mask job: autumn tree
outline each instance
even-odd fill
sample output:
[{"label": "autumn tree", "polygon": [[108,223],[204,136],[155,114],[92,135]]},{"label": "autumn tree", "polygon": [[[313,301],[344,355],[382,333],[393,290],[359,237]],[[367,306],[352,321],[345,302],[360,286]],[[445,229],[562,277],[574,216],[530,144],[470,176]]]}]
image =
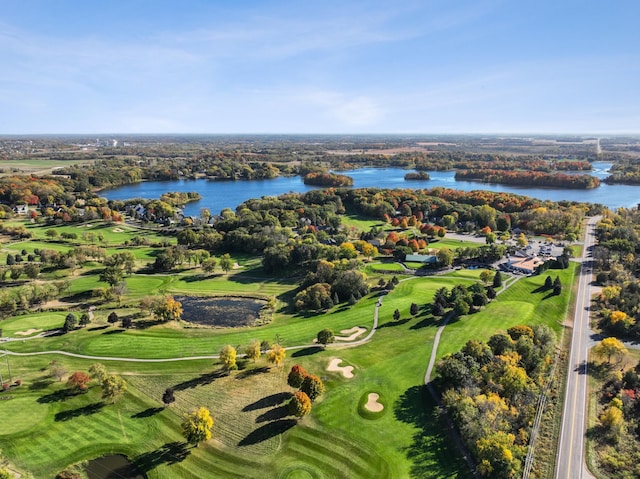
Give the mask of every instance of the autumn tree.
[{"label": "autumn tree", "polygon": [[271,363],[275,364],[277,367],[281,366],[283,362],[286,355],[285,349],[279,344],[275,344],[267,354],[267,360]]},{"label": "autumn tree", "polygon": [[87,390],[89,382],[91,378],[88,374],[82,371],[75,371],[68,379],[67,384],[73,392],[79,393]]},{"label": "autumn tree", "polygon": [[627,353],[627,349],[621,341],[614,337],[610,337],[604,339],[593,348],[593,351],[597,356],[602,357],[607,356],[607,364],[610,364],[612,357],[617,357],[619,361]]},{"label": "autumn tree", "polygon": [[287,382],[291,387],[296,388],[300,388],[305,378],[308,374],[302,366],[298,365],[294,365],[291,369],[288,375]]},{"label": "autumn tree", "polygon": [[254,361],[254,363],[260,358],[262,353],[261,348],[260,341],[254,339],[244,350],[245,356],[249,359]]},{"label": "autumn tree", "polygon": [[311,400],[307,394],[303,391],[299,391],[294,394],[289,403],[289,412],[293,415],[299,418],[303,417],[309,414],[312,408],[312,404]]},{"label": "autumn tree", "polygon": [[108,375],[103,381],[101,385],[102,389],[102,398],[107,400],[112,403],[114,403],[123,395],[127,388],[126,382],[121,377],[114,375]]},{"label": "autumn tree", "polygon": [[601,425],[604,427],[608,434],[610,439],[617,443],[625,429],[625,421],[622,409],[623,409],[622,401],[618,398],[614,398],[599,418]]},{"label": "autumn tree", "polygon": [[220,360],[222,364],[225,371],[229,372],[233,370],[237,369],[236,359],[237,353],[236,349],[230,345],[225,345],[220,352]]},{"label": "autumn tree", "polygon": [[191,413],[185,415],[181,424],[181,427],[183,435],[188,442],[197,446],[201,442],[209,440],[211,437],[211,432],[214,422],[209,410],[205,407],[201,407]]},{"label": "autumn tree", "polygon": [[323,329],[317,333],[317,343],[323,345],[325,348],[327,344],[332,343],[335,341],[335,337],[333,331],[330,329]]},{"label": "autumn tree", "polygon": [[172,388],[167,388],[164,392],[162,396],[162,400],[165,405],[167,406],[172,403],[175,402],[175,398],[174,389]]},{"label": "autumn tree", "polygon": [[318,397],[324,393],[325,389],[324,385],[321,379],[314,375],[307,375],[304,379],[300,388],[301,391],[307,394],[307,395],[313,403]]},{"label": "autumn tree", "polygon": [[481,271],[479,276],[480,280],[484,283],[488,283],[490,281],[492,274],[493,273],[489,270],[485,269]]},{"label": "autumn tree", "polygon": [[180,320],[183,311],[181,302],[174,299],[173,296],[166,296],[155,303],[153,310],[154,315],[161,321],[166,322],[172,320]]},{"label": "autumn tree", "polygon": [[90,366],[89,371],[90,376],[95,379],[100,383],[104,382],[108,375],[107,371],[104,365],[100,363],[95,363]]}]

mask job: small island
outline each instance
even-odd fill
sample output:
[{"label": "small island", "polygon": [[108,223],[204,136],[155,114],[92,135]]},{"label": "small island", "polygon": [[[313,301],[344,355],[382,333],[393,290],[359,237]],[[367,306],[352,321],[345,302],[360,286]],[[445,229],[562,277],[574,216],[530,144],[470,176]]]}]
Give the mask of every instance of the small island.
[{"label": "small island", "polygon": [[344,187],[353,186],[353,180],[351,177],[344,175],[332,173],[316,172],[307,173],[303,178],[304,184],[308,185],[330,187]]},{"label": "small island", "polygon": [[572,175],[560,173],[547,173],[536,171],[512,171],[488,169],[479,169],[477,170],[467,170],[457,171],[455,175],[455,180],[478,180],[487,183],[493,183],[509,185],[552,187],[579,189],[590,189],[600,186],[600,180],[596,177],[587,174],[581,175]]},{"label": "small island", "polygon": [[430,180],[430,176],[429,173],[424,171],[419,171],[421,172],[412,172],[405,174],[404,179],[405,181],[414,180]]}]

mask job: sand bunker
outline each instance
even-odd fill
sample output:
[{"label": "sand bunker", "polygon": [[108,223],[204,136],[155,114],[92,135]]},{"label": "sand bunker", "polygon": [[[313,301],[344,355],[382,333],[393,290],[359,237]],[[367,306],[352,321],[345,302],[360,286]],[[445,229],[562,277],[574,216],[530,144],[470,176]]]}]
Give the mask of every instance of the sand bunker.
[{"label": "sand bunker", "polygon": [[43,331],[40,329],[36,329],[32,328],[26,331],[20,331],[15,333],[15,335],[20,336],[27,336]]},{"label": "sand bunker", "polygon": [[124,232],[124,230],[120,228],[115,228],[111,231],[115,233],[120,233]]},{"label": "sand bunker", "polygon": [[344,335],[350,335],[348,336],[335,336],[335,341],[352,341],[365,332],[366,332],[366,329],[361,327],[354,327],[350,329],[341,330],[340,333]]},{"label": "sand bunker", "polygon": [[339,358],[334,358],[329,364],[326,371],[334,371],[341,372],[344,377],[350,379],[354,377],[353,372],[353,366],[344,366],[342,367],[338,365],[343,361]]},{"label": "sand bunker", "polygon": [[379,396],[379,394],[375,393],[369,393],[368,398],[368,400],[364,407],[368,410],[372,412],[380,412],[384,409],[384,405],[378,402]]}]

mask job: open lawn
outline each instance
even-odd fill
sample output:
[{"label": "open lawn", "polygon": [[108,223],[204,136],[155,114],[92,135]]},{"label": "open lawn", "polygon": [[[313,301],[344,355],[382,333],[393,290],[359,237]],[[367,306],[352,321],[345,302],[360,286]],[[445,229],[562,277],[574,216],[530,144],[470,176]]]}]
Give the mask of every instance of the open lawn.
[{"label": "open lawn", "polygon": [[341,221],[347,230],[352,229],[360,231],[369,232],[373,226],[374,227],[384,228],[388,225],[383,220],[378,220],[363,216],[359,215],[351,214],[341,215]]},{"label": "open lawn", "polygon": [[[462,317],[451,323],[444,329],[438,351],[438,357],[457,351],[470,339],[486,340],[498,331],[505,331],[510,327],[522,324],[526,325],[545,324],[552,328],[559,337],[569,304],[572,298],[571,288],[577,267],[573,262],[567,270],[550,270],[540,276],[523,277],[510,286],[506,291],[498,296],[497,300],[490,304],[481,312]],[[559,296],[554,296],[551,291],[542,289],[547,274],[553,278],[559,276],[563,285],[562,292]]]},{"label": "open lawn", "polygon": [[[43,331],[61,328],[67,314],[66,312],[43,312],[17,316],[0,322],[3,337],[11,337],[18,338],[23,337],[28,337]],[[36,330],[28,334],[15,334],[20,332],[25,333],[31,330]]]}]

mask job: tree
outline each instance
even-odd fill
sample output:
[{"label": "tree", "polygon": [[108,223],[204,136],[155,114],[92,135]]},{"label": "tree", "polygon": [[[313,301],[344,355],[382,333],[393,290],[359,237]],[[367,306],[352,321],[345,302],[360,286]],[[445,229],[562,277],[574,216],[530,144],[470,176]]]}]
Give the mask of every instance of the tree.
[{"label": "tree", "polygon": [[173,388],[167,388],[164,392],[162,396],[162,400],[165,405],[166,406],[167,406],[172,403],[175,402],[175,397]]},{"label": "tree", "polygon": [[100,363],[95,363],[90,366],[89,370],[89,374],[99,382],[102,383],[107,378],[108,374],[106,369],[104,365]]},{"label": "tree", "polygon": [[494,276],[492,285],[494,288],[498,288],[502,286],[502,276],[500,271],[496,271],[495,275]]},{"label": "tree", "polygon": [[29,263],[31,264],[27,264],[23,267],[23,271],[29,279],[36,279],[39,275],[41,270],[39,265],[33,264]]},{"label": "tree", "polygon": [[222,362],[224,370],[228,372],[237,369],[236,359],[237,355],[237,351],[233,346],[229,345],[225,345],[220,352],[220,361]]},{"label": "tree", "polygon": [[614,442],[619,442],[620,436],[625,429],[625,421],[622,409],[621,410],[622,404],[618,398],[614,398],[599,418],[602,425],[608,431],[609,435]]},{"label": "tree", "polygon": [[418,314],[419,310],[418,305],[415,303],[411,303],[410,308],[410,313],[412,316],[416,316]]},{"label": "tree", "polygon": [[0,479],[13,479],[15,476],[7,469],[3,467],[1,468],[0,469]]},{"label": "tree", "polygon": [[132,322],[132,317],[129,315],[122,317],[121,322],[122,329],[123,328],[128,329],[132,326],[133,320]]},{"label": "tree", "polygon": [[557,276],[554,281],[553,284],[553,291],[554,295],[559,295],[561,292],[562,287],[561,282],[559,277]]},{"label": "tree", "polygon": [[454,257],[454,252],[450,249],[446,247],[442,247],[444,248],[440,248],[436,254],[436,257],[440,265],[448,267],[453,263]]},{"label": "tree", "polygon": [[398,321],[400,319],[401,315],[399,309],[395,309],[393,313],[393,319],[394,321]]},{"label": "tree", "polygon": [[220,266],[222,270],[226,273],[228,273],[233,267],[233,263],[231,258],[229,254],[227,253],[226,253],[220,257]]},{"label": "tree", "polygon": [[310,399],[313,402],[321,395],[324,393],[325,389],[324,385],[321,379],[314,375],[307,375],[304,379],[300,388],[301,391],[305,393]]},{"label": "tree", "polygon": [[491,300],[496,298],[497,294],[495,290],[492,286],[488,286],[486,291],[487,297],[487,298]]},{"label": "tree", "polygon": [[247,358],[253,360],[255,364],[255,362],[260,358],[262,353],[261,348],[260,342],[258,340],[254,340],[245,348],[244,352]]},{"label": "tree", "polygon": [[77,320],[76,316],[72,313],[70,313],[66,316],[65,321],[63,327],[63,333],[67,333],[71,331],[75,328],[77,324]]},{"label": "tree", "polygon": [[440,302],[435,302],[433,306],[432,307],[432,314],[435,316],[442,316],[446,313],[444,308]]},{"label": "tree", "polygon": [[156,317],[161,321],[165,322],[171,320],[179,320],[183,311],[182,308],[182,303],[174,299],[173,296],[165,296],[164,298],[156,302],[153,308],[153,312]]},{"label": "tree", "polygon": [[124,277],[124,271],[120,268],[116,266],[108,266],[100,273],[99,277],[100,281],[107,282],[111,287],[123,281]]},{"label": "tree", "polygon": [[304,391],[299,391],[294,394],[289,403],[289,410],[291,414],[299,418],[303,417],[309,414],[312,408],[312,403],[309,397]]},{"label": "tree", "polygon": [[82,392],[87,390],[89,382],[91,378],[88,374],[82,371],[75,371],[68,379],[67,384],[73,391],[77,393]]},{"label": "tree", "polygon": [[201,407],[194,411],[184,416],[181,426],[183,435],[188,442],[197,446],[200,442],[209,440],[211,437],[211,431],[214,421],[210,414],[210,412],[206,407]]},{"label": "tree", "polygon": [[277,367],[281,366],[283,362],[286,355],[286,352],[284,348],[278,344],[275,344],[267,354],[267,360],[271,363],[275,364]]},{"label": "tree", "polygon": [[118,314],[114,311],[113,311],[108,315],[107,320],[110,324],[115,324],[119,319]]},{"label": "tree", "polygon": [[52,360],[49,364],[49,376],[57,378],[60,382],[62,379],[67,372],[66,368],[62,364],[55,360]]},{"label": "tree", "polygon": [[327,344],[332,343],[334,342],[335,338],[333,331],[330,329],[323,329],[317,333],[317,343],[322,345],[326,347]]},{"label": "tree", "polygon": [[553,286],[553,280],[550,278],[552,277],[548,275],[545,279],[544,285],[544,289],[546,289],[547,290],[552,288]]},{"label": "tree", "polygon": [[112,403],[114,403],[123,395],[127,388],[126,382],[121,377],[114,375],[108,375],[103,381],[101,385],[102,389],[102,398],[107,400]]},{"label": "tree", "polygon": [[604,339],[593,348],[593,353],[600,357],[607,356],[607,364],[611,364],[611,358],[616,357],[620,360],[627,352],[627,350],[623,343],[614,337],[610,337]]},{"label": "tree", "polygon": [[82,328],[83,327],[89,324],[91,321],[90,315],[86,312],[83,312],[80,317],[79,324]]},{"label": "tree", "polygon": [[201,265],[202,269],[207,273],[211,273],[214,272],[217,265],[217,260],[214,256],[203,261]]},{"label": "tree", "polygon": [[490,270],[489,270],[486,269],[481,271],[479,276],[480,280],[484,283],[488,283],[491,277],[492,273]]},{"label": "tree", "polygon": [[287,381],[288,385],[294,388],[300,388],[305,378],[308,374],[302,366],[298,365],[294,365],[291,369],[288,375]]}]

